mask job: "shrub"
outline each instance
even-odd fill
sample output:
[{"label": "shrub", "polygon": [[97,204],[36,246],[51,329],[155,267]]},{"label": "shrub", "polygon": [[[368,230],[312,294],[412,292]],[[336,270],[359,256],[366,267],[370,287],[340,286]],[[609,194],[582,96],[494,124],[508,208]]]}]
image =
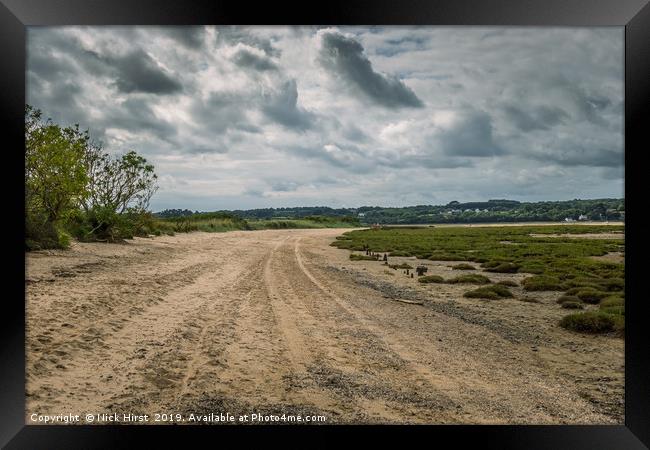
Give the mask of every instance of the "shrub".
[{"label": "shrub", "polygon": [[560,282],[557,278],[542,276],[533,276],[523,280],[522,285],[526,291],[558,291],[563,290]]},{"label": "shrub", "polygon": [[570,301],[566,301],[561,304],[561,307],[565,309],[583,309],[584,305],[580,302]]},{"label": "shrub", "polygon": [[484,265],[486,271],[490,272],[501,273],[515,273],[520,269],[520,265],[514,263],[508,262],[503,262],[496,265]]},{"label": "shrub", "polygon": [[610,291],[620,291],[624,290],[625,286],[625,280],[621,278],[608,278],[597,281],[600,286],[601,286],[602,290]]},{"label": "shrub", "polygon": [[586,333],[605,333],[614,331],[616,325],[616,321],[612,315],[598,311],[599,312],[588,311],[590,312],[571,314],[561,319],[559,324],[563,328],[574,331]]},{"label": "shrub", "polygon": [[604,298],[608,296],[608,294],[604,292],[596,290],[592,288],[585,288],[575,293],[575,295],[581,300],[586,303],[592,304],[596,304],[600,302]]},{"label": "shrub", "polygon": [[495,284],[487,286],[484,286],[468,292],[464,293],[464,297],[471,298],[496,299],[503,298],[512,298],[513,294],[509,291],[507,287]]},{"label": "shrub", "polygon": [[47,220],[47,218],[38,214],[27,214],[25,222],[25,248],[27,251],[48,249],[59,249],[66,248],[69,243],[52,222]]},{"label": "shrub", "polygon": [[485,276],[478,274],[466,274],[468,275],[463,275],[447,280],[447,283],[454,284],[459,283],[482,284],[487,284],[491,283],[491,280]]},{"label": "shrub", "polygon": [[476,270],[476,269],[473,265],[465,263],[462,263],[452,266],[452,269],[455,270]]},{"label": "shrub", "polygon": [[517,287],[518,285],[518,283],[512,280],[503,280],[496,283],[503,286],[512,287]]},{"label": "shrub", "polygon": [[412,269],[414,268],[410,265],[406,263],[401,263],[403,264],[396,264],[390,265],[389,263],[389,267],[393,269]]},{"label": "shrub", "polygon": [[618,306],[614,306],[600,307],[600,311],[610,314],[622,316],[625,316],[625,307],[622,305]]},{"label": "shrub", "polygon": [[607,307],[624,306],[625,301],[624,300],[624,299],[618,296],[609,296],[600,301],[600,305],[601,309]]},{"label": "shrub", "polygon": [[429,275],[427,276],[423,276],[418,278],[418,282],[423,283],[443,283],[444,279],[440,276],[436,275]]},{"label": "shrub", "polygon": [[563,295],[557,299],[557,303],[560,304],[562,304],[566,302],[581,302],[581,301],[578,297],[571,295]]}]

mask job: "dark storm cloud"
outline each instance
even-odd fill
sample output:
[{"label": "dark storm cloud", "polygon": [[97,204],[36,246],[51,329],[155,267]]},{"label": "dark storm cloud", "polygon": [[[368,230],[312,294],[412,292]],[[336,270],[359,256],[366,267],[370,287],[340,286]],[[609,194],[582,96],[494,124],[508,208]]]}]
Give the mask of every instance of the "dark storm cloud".
[{"label": "dark storm cloud", "polygon": [[153,133],[158,137],[164,139],[169,139],[173,138],[177,131],[175,125],[164,121],[157,117],[152,110],[149,104],[145,99],[135,98],[131,97],[120,103],[116,104],[113,108],[102,121],[105,128],[114,127],[138,133],[143,131]]},{"label": "dark storm cloud", "polygon": [[278,91],[264,95],[264,103],[262,106],[262,110],[267,117],[276,122],[288,128],[303,130],[310,128],[313,120],[312,114],[302,109],[297,106],[298,92],[295,80],[291,79],[283,83],[278,90]]},{"label": "dark storm cloud", "polygon": [[246,111],[252,107],[254,99],[252,95],[247,96],[235,93],[221,92],[212,92],[205,101],[198,99],[195,101],[192,110],[192,115],[196,123],[209,128],[212,132],[225,133],[229,128],[239,129],[250,132],[258,132],[259,128],[247,119]]},{"label": "dark storm cloud", "polygon": [[140,92],[156,94],[169,94],[178,92],[182,89],[182,85],[159,67],[156,63],[145,51],[139,49],[122,56],[109,57],[107,60],[115,70],[117,77],[115,83],[119,90],[125,93]]},{"label": "dark storm cloud", "polygon": [[439,146],[445,155],[459,157],[484,157],[501,155],[505,153],[505,150],[494,142],[492,122],[490,116],[484,112],[474,111],[462,114],[460,119],[448,129],[444,130],[436,136]]},{"label": "dark storm cloud", "polygon": [[365,97],[378,104],[388,108],[397,108],[402,107],[419,108],[424,106],[422,101],[416,96],[414,92],[399,79],[375,72],[371,63],[364,53],[364,49],[360,43],[352,38],[348,38],[338,33],[329,32],[322,35],[322,45],[319,56],[319,60],[322,66],[338,77],[345,81],[356,92],[362,93]]},{"label": "dark storm cloud", "polygon": [[233,61],[239,66],[245,68],[250,68],[259,71],[264,71],[277,70],[278,68],[276,64],[268,58],[257,55],[250,51],[242,48],[237,51],[233,56]]},{"label": "dark storm cloud", "polygon": [[624,159],[623,155],[619,150],[613,149],[594,147],[586,147],[582,148],[573,148],[565,150],[560,150],[536,155],[537,158],[543,161],[551,161],[565,167],[578,166],[605,167],[615,168],[624,166]]}]

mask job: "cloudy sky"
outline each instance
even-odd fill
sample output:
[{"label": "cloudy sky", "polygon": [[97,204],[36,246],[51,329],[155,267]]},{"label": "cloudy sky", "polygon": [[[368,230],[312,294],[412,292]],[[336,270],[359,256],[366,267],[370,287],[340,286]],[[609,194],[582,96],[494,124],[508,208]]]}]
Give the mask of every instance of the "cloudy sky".
[{"label": "cloudy sky", "polygon": [[29,27],[28,35],[27,101],[60,124],[80,123],[113,154],[135,149],[155,165],[161,185],[152,202],[152,209],[181,208],[205,210],[324,205],[343,208],[367,205],[398,206],[507,198],[525,201],[623,197],[623,28],[343,27]]}]

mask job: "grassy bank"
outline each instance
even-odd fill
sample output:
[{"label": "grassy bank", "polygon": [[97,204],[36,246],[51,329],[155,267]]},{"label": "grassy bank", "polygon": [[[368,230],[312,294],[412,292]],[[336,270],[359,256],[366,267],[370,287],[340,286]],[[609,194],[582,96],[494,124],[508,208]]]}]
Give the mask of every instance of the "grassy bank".
[{"label": "grassy bank", "polygon": [[232,214],[223,212],[215,212],[213,213],[198,213],[187,216],[156,219],[157,228],[159,232],[153,234],[170,234],[181,232],[201,231],[208,232],[222,232],[240,230],[290,229],[333,228],[351,228],[360,226],[359,222],[354,218],[319,216],[311,216],[299,219],[292,218],[268,220],[246,220]]},{"label": "grassy bank", "polygon": [[[595,259],[611,252],[624,252],[623,226],[603,226],[558,225],[551,226],[457,227],[426,227],[418,228],[386,227],[381,229],[355,230],[338,237],[332,245],[344,249],[387,253],[391,256],[409,256],[438,261],[464,261],[476,263],[486,275],[490,273],[526,273],[532,275],[522,281],[524,291],[556,291],[559,295],[571,295],[584,305],[599,305],[599,321],[593,320],[593,315],[583,316],[579,313],[560,323],[565,328],[583,332],[623,331],[624,325],[624,264]],[[602,239],[580,238],[580,234],[611,233],[611,238]],[[605,321],[612,326],[601,326],[601,321]],[[605,316],[614,316],[609,322]]]}]

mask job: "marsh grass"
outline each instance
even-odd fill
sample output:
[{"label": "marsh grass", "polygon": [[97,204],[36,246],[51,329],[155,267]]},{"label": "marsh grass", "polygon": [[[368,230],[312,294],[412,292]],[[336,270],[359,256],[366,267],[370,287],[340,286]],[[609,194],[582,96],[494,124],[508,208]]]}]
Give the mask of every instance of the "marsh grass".
[{"label": "marsh grass", "polygon": [[[333,246],[348,249],[362,249],[366,247],[376,252],[389,252],[406,256],[427,255],[429,260],[457,261],[461,264],[480,264],[485,272],[504,273],[523,273],[532,274],[521,284],[526,291],[563,291],[584,303],[597,303],[613,297],[624,298],[625,276],[624,264],[594,259],[593,256],[603,256],[610,252],[624,251],[624,239],[579,239],[580,234],[623,232],[625,227],[618,225],[575,225],[484,227],[422,227],[402,228],[398,227],[368,230],[357,230],[348,232],[334,242]],[[483,295],[491,299],[501,298],[498,294],[488,289],[494,286],[507,287],[496,283],[467,293],[470,297]],[[613,319],[615,330],[624,330],[624,315],[602,313]],[[581,327],[580,323],[601,320],[589,317],[576,319],[575,325],[567,318],[567,327]],[[517,245],[502,245],[501,241],[507,241]],[[561,236],[565,234],[576,235],[572,237]],[[601,322],[609,322],[605,317]],[[608,306],[621,306],[616,303]]]},{"label": "marsh grass", "polygon": [[451,279],[450,279],[445,282],[452,284],[462,283],[477,284],[488,284],[492,281],[487,277],[483,275],[477,274],[467,274],[465,275],[461,275]]},{"label": "marsh grass", "polygon": [[577,296],[571,295],[563,295],[558,298],[556,302],[559,304],[562,304],[566,302],[581,302],[581,301]]},{"label": "marsh grass", "polygon": [[496,284],[492,284],[494,285],[484,286],[464,293],[463,296],[467,298],[475,298],[488,299],[493,300],[503,298],[510,298],[514,297],[513,295],[507,287]]},{"label": "marsh grass", "polygon": [[614,315],[599,311],[587,311],[589,312],[577,313],[568,315],[561,319],[559,323],[561,327],[570,330],[585,333],[593,333],[595,334],[606,333],[621,329],[623,322]]},{"label": "marsh grass", "polygon": [[555,277],[543,276],[539,275],[523,279],[522,284],[524,290],[529,291],[560,291],[564,290],[562,285],[559,279]]},{"label": "marsh grass", "polygon": [[423,283],[444,283],[445,281],[443,277],[436,275],[429,275],[427,276],[423,276],[418,278],[418,282]]}]

